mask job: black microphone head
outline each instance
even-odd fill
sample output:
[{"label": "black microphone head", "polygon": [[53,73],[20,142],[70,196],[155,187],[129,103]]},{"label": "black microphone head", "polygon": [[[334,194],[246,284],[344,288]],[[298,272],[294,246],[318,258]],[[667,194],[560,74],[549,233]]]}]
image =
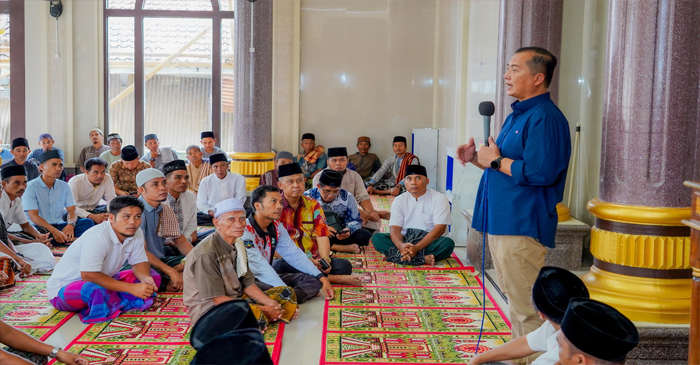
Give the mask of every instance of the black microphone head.
[{"label": "black microphone head", "polygon": [[494,114],[495,110],[495,106],[493,102],[489,101],[485,101],[480,103],[478,108],[479,110],[480,115],[485,116],[491,116]]}]

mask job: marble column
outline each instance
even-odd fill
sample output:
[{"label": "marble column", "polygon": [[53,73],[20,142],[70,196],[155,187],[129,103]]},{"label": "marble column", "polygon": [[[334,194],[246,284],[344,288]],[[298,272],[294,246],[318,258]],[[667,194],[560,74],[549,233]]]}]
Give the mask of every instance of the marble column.
[{"label": "marble column", "polygon": [[689,229],[680,222],[690,216],[691,194],[682,182],[696,178],[700,173],[700,34],[700,2],[677,0],[611,0],[607,49],[600,187],[600,197],[589,202],[589,210],[597,219],[592,231],[591,250],[595,264],[584,278],[593,298],[612,304],[632,320],[662,323],[688,323],[690,314],[691,279]]},{"label": "marble column", "polygon": [[[563,12],[563,0],[500,0],[500,12],[497,68],[499,75],[496,85],[496,110],[494,118],[493,135],[497,135],[505,119],[512,111],[510,104],[516,100],[506,95],[502,77],[505,72],[508,63],[515,52],[519,47],[533,46],[545,48],[559,58],[561,47]],[[558,99],[558,78],[560,66],[557,66],[550,88],[552,99],[556,103]]]},{"label": "marble column", "polygon": [[[234,93],[235,127],[231,171],[246,176],[248,191],[257,187],[259,175],[272,168],[274,155],[271,151],[272,99],[272,83],[273,5],[272,0],[258,0],[253,3],[246,1],[236,1],[236,21],[235,72]],[[251,10],[254,16],[251,21]],[[253,41],[251,46],[251,36]]]}]

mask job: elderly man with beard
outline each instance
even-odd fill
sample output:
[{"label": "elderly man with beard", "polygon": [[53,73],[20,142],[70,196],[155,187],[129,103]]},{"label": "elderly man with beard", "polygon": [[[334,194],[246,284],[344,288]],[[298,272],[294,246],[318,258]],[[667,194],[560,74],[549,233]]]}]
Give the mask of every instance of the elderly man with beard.
[{"label": "elderly man with beard", "polygon": [[102,130],[98,128],[93,128],[90,132],[89,136],[92,144],[82,149],[76,162],[82,172],[85,173],[86,171],[84,165],[87,160],[91,158],[97,158],[104,152],[109,150],[109,148],[103,144],[103,134]]},{"label": "elderly man with beard", "polygon": [[91,158],[85,162],[86,173],[75,176],[69,180],[68,184],[72,192],[73,197],[76,204],[76,211],[79,218],[86,218],[90,219],[96,224],[100,224],[108,218],[107,205],[100,205],[101,200],[104,200],[107,204],[116,196],[114,184],[110,175],[106,173],[107,162],[99,158]]},{"label": "elderly man with beard", "polygon": [[197,218],[196,195],[188,190],[190,176],[188,174],[185,162],[181,160],[177,160],[169,163],[164,166],[163,171],[165,175],[168,188],[168,197],[166,202],[173,210],[178,219],[180,230],[188,241],[195,246],[199,241],[213,232],[213,230],[211,230],[198,234],[197,229]]}]

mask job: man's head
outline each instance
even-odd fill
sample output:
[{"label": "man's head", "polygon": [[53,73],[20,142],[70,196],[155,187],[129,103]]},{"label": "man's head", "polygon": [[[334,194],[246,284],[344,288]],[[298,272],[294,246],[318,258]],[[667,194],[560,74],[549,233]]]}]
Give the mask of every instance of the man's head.
[{"label": "man's head", "polygon": [[42,176],[55,179],[59,178],[63,170],[64,165],[61,156],[57,150],[52,150],[46,152],[39,157],[40,164],[40,168],[42,172]]},{"label": "man's head", "polygon": [[28,140],[26,138],[20,137],[16,138],[12,141],[11,148],[11,152],[14,157],[15,161],[19,164],[23,164],[26,160],[30,151],[29,146]]},{"label": "man's head", "polygon": [[202,152],[199,146],[193,145],[191,145],[186,148],[186,156],[190,163],[197,164],[197,165],[202,162]]},{"label": "man's head", "polygon": [[634,324],[621,313],[609,305],[587,298],[574,298],[570,302],[562,321],[561,330],[556,337],[559,345],[559,355],[561,365],[600,364],[604,365],[617,364],[624,364],[627,355],[639,342],[639,334]]},{"label": "man's head", "polygon": [[343,172],[347,169],[348,159],[347,149],[344,147],[336,147],[332,148],[328,148],[327,158],[329,168],[338,172]]},{"label": "man's head", "polygon": [[212,169],[216,175],[219,179],[223,179],[227,176],[229,168],[229,163],[225,154],[221,153],[210,155],[210,162]]},{"label": "man's head", "polygon": [[296,199],[303,194],[305,186],[305,179],[300,166],[296,163],[279,166],[278,175],[279,180],[278,185],[279,189],[284,193],[285,197]]},{"label": "man's head", "polygon": [[84,166],[86,170],[87,178],[90,183],[96,186],[101,184],[104,181],[106,173],[106,169],[108,165],[107,162],[100,158],[90,158],[85,162]]},{"label": "man's head", "polygon": [[8,194],[18,197],[21,197],[24,193],[26,189],[27,185],[26,171],[23,165],[16,165],[14,166],[8,166],[2,169],[1,173],[3,190]]},{"label": "man's head", "polygon": [[214,148],[217,141],[213,132],[212,131],[208,131],[206,132],[202,132],[201,134],[201,138],[200,142],[204,148],[206,152],[210,152],[214,151]]},{"label": "man's head", "polygon": [[90,131],[89,136],[91,141],[93,145],[100,145],[102,144],[103,134],[102,130],[98,128],[95,128]]},{"label": "man's head", "polygon": [[395,136],[393,140],[393,152],[398,155],[402,155],[405,154],[407,147],[407,141],[405,137],[401,136]]},{"label": "man's head", "polygon": [[251,202],[255,215],[269,219],[276,220],[280,219],[282,210],[283,209],[282,198],[279,189],[270,185],[263,185],[256,188],[251,195]]},{"label": "man's head", "polygon": [[109,221],[114,231],[119,234],[125,237],[130,237],[134,236],[140,227],[142,213],[144,209],[143,203],[137,198],[133,196],[128,195],[126,196],[118,196],[111,200],[109,207]]},{"label": "man's head", "polygon": [[136,183],[138,187],[138,193],[148,201],[153,202],[162,202],[167,200],[168,191],[166,183],[166,179],[162,172],[154,168],[150,168],[139,172],[136,176]]},{"label": "man's head", "polygon": [[340,193],[343,176],[340,172],[333,170],[326,169],[322,171],[317,188],[318,188],[322,199],[324,202],[329,203],[334,201]]},{"label": "man's head", "polygon": [[293,156],[290,152],[286,151],[281,151],[277,153],[275,160],[275,167],[278,168],[279,166],[293,163]]},{"label": "man's head", "polygon": [[145,143],[145,147],[152,152],[156,152],[158,150],[159,146],[159,142],[158,138],[156,134],[149,134],[144,137]]},{"label": "man's head", "polygon": [[246,221],[246,215],[245,210],[241,202],[237,199],[232,199],[223,200],[215,206],[213,223],[217,230],[223,237],[228,239],[241,237],[245,231]]},{"label": "man's head", "polygon": [[589,293],[583,281],[577,276],[567,270],[561,268],[545,266],[540,271],[532,289],[532,302],[535,309],[540,314],[555,325],[560,325],[569,303],[571,299],[576,297],[589,298]]},{"label": "man's head", "polygon": [[188,174],[185,162],[182,160],[174,160],[164,165],[163,170],[168,188],[171,193],[173,192],[182,193],[186,191],[189,185],[189,174]]},{"label": "man's head", "polygon": [[511,96],[521,101],[528,99],[546,92],[552,80],[555,68],[557,64],[557,58],[551,53],[545,49],[537,47],[524,47],[517,50],[507,65],[507,70],[504,76],[507,95]]},{"label": "man's head", "polygon": [[371,146],[371,141],[369,137],[366,136],[362,136],[358,138],[357,145],[358,150],[361,155],[366,155],[368,152]]},{"label": "man's head", "polygon": [[312,151],[315,147],[315,135],[311,133],[306,133],[302,135],[301,143],[301,147],[304,149],[305,153],[308,153]]},{"label": "man's head", "polygon": [[39,145],[42,149],[43,151],[47,151],[52,149],[53,147],[54,141],[51,135],[47,133],[46,133],[39,135]]},{"label": "man's head", "polygon": [[[429,180],[427,176],[427,171],[425,167],[420,165],[409,165],[406,170],[406,175],[404,179],[404,184],[407,191],[411,194],[415,196],[419,196],[425,193]],[[397,180],[397,184],[399,183]]]},{"label": "man's head", "polygon": [[122,145],[122,139],[118,133],[112,133],[108,135],[107,140],[108,143],[112,152],[117,152],[121,151]]},{"label": "man's head", "polygon": [[137,168],[139,164],[139,155],[137,149],[132,145],[127,145],[122,149],[121,154],[121,159],[123,164],[125,168],[129,170],[133,170]]}]

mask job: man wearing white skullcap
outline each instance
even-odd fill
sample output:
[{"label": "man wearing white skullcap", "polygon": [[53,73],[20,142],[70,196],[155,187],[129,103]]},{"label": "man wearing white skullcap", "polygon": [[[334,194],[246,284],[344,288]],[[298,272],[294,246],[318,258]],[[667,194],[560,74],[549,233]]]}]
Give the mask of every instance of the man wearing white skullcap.
[{"label": "man wearing white skullcap", "polygon": [[245,245],[240,238],[245,232],[246,214],[242,203],[236,199],[227,199],[214,206],[214,224],[217,230],[201,242],[187,255],[183,277],[184,281],[183,298],[193,325],[204,314],[213,307],[224,302],[241,298],[252,299],[251,308],[262,331],[266,328],[269,320],[274,321],[280,320],[286,323],[297,316],[298,308],[295,291],[287,286],[278,286],[263,292],[255,285],[255,277],[249,268]]}]

